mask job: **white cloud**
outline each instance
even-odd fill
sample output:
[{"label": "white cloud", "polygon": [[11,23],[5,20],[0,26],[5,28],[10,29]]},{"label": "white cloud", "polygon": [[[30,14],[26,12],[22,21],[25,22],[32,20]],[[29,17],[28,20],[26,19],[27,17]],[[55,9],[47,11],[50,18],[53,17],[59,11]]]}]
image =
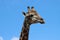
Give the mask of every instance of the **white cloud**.
[{"label": "white cloud", "polygon": [[3,39],[0,35],[0,40],[4,40]]},{"label": "white cloud", "polygon": [[19,40],[19,38],[18,37],[14,37],[10,40]]}]

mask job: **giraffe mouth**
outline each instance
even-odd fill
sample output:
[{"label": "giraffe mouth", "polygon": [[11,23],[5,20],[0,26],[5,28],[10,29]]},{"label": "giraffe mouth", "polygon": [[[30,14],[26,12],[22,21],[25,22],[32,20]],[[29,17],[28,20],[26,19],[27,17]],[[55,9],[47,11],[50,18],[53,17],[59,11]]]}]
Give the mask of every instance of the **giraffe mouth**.
[{"label": "giraffe mouth", "polygon": [[45,24],[45,22],[40,22],[41,24]]}]

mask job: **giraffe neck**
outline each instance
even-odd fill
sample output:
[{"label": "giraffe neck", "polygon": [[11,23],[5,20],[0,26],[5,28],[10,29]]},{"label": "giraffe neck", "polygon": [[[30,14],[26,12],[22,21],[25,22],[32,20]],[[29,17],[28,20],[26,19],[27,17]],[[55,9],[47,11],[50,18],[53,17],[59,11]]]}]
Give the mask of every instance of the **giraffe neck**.
[{"label": "giraffe neck", "polygon": [[21,35],[20,34],[20,39],[18,40],[28,40],[29,33],[29,29],[30,27],[29,23],[25,20],[23,25]]}]

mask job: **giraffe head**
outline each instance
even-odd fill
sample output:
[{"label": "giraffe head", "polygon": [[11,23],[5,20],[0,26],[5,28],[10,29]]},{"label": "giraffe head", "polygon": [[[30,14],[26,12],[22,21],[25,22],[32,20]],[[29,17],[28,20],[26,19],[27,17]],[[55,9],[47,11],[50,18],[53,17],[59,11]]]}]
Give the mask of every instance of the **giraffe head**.
[{"label": "giraffe head", "polygon": [[26,12],[23,12],[24,15],[26,20],[27,20],[27,22],[31,23],[29,24],[39,23],[44,24],[45,23],[42,17],[39,15],[38,14],[35,10],[34,7],[31,7],[31,10],[29,6],[28,8],[27,6],[28,12],[24,13]]}]

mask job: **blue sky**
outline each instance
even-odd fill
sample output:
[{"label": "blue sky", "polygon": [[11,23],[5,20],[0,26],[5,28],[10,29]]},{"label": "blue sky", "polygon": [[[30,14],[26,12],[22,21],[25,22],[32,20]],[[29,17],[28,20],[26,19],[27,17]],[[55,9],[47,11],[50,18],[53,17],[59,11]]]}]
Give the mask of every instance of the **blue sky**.
[{"label": "blue sky", "polygon": [[[60,40],[60,0],[0,0],[0,39],[2,40],[18,40],[18,38],[19,38],[23,23],[24,19],[24,17],[22,13],[22,11],[28,12],[27,11],[27,6],[31,6],[29,7],[34,6],[35,8],[35,9],[38,13],[38,14],[42,16],[43,19],[44,17],[45,23],[46,24],[33,24],[30,26],[29,39],[30,40]],[[14,39],[14,38],[15,38],[16,39]]]}]

